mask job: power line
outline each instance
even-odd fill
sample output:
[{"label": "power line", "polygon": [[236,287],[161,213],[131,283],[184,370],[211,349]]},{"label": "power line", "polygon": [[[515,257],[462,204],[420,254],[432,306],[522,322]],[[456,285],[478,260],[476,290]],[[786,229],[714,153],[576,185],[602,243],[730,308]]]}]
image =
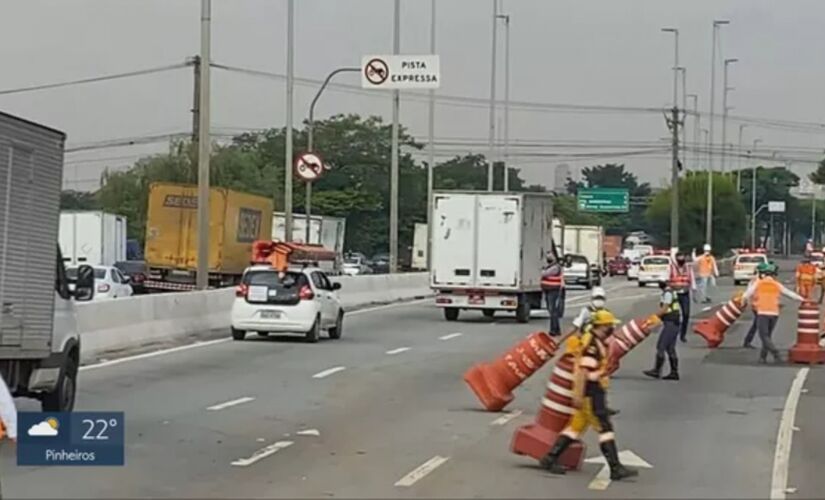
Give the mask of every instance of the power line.
[{"label": "power line", "polygon": [[100,76],[68,81],[0,90],[0,95],[7,95],[58,88],[83,84],[94,83],[119,79],[141,76],[158,73],[184,68],[191,64],[188,62],[150,68],[134,71]]}]

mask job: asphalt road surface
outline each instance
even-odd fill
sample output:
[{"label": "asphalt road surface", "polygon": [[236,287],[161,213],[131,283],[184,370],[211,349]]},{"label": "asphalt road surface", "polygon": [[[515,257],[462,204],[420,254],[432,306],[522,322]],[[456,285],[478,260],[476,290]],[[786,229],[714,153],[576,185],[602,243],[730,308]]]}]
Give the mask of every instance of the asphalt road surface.
[{"label": "asphalt road surface", "polygon": [[[88,367],[81,372],[78,410],[126,411],[127,466],[119,468],[15,467],[11,447],[3,449],[2,490],[7,497],[46,498],[200,497],[445,498],[670,498],[771,497],[772,488],[797,488],[800,495],[821,496],[824,481],[818,467],[825,461],[825,441],[815,430],[825,409],[825,378],[813,369],[807,383],[818,383],[800,397],[792,450],[776,470],[777,440],[789,392],[800,367],[756,365],[757,351],[740,348],[750,315],[738,321],[721,348],[709,352],[701,338],[691,333],[688,344],[680,344],[682,381],[653,381],[640,374],[653,363],[654,336],[625,357],[611,386],[610,405],[622,411],[615,419],[619,448],[649,464],[633,482],[612,483],[602,490],[590,489],[601,464],[586,464],[582,470],[557,478],[537,468],[533,460],[510,453],[508,444],[516,427],[533,421],[551,368],[546,366],[517,391],[516,400],[501,414],[483,412],[461,377],[474,362],[491,360],[528,333],[547,326],[542,312],[528,325],[517,324],[512,317],[497,317],[491,322],[478,313],[464,313],[458,322],[448,322],[428,301],[412,303],[364,310],[347,317],[343,340],[312,345],[293,340],[252,337],[245,342],[221,341],[151,356]],[[617,279],[606,281],[609,306],[624,320],[653,313],[658,291]],[[795,305],[787,306],[775,336],[780,347],[789,347],[795,339]],[[567,321],[586,301],[586,291],[568,293]],[[716,292],[717,302],[728,299],[734,288],[722,285]],[[590,434],[588,457],[599,457],[598,446]]]}]

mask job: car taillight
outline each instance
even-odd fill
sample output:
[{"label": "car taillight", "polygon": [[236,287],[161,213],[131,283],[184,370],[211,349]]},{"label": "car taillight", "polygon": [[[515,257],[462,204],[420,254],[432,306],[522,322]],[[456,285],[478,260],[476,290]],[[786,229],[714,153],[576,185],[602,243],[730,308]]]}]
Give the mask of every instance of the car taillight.
[{"label": "car taillight", "polygon": [[311,288],[307,285],[304,285],[300,290],[299,294],[299,298],[302,300],[310,300],[314,299],[314,294]]},{"label": "car taillight", "polygon": [[110,290],[110,286],[109,285],[104,283],[105,284],[102,284],[98,285],[97,290],[100,293],[105,293],[109,291]]},{"label": "car taillight", "polygon": [[238,284],[240,285],[236,286],[235,293],[236,291],[236,297],[246,297],[248,290],[248,285],[244,284]]},{"label": "car taillight", "polygon": [[134,275],[134,279],[135,283],[140,283],[144,282],[146,278],[144,274],[140,273]]}]

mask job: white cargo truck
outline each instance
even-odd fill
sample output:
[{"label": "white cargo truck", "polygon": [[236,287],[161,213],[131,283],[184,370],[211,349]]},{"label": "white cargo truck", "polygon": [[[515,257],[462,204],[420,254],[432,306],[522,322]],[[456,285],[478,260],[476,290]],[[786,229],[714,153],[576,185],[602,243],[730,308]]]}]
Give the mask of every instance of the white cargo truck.
[{"label": "white cargo truck", "polygon": [[[336,271],[340,271],[343,262],[346,222],[345,218],[318,215],[310,215],[310,239],[306,242],[306,216],[302,214],[293,214],[292,242],[305,242],[311,244],[319,244],[330,250],[334,251],[338,257],[336,264]],[[274,212],[272,223],[272,240],[285,241],[285,214],[281,212]]]},{"label": "white cargo truck", "polygon": [[88,265],[80,265],[70,288],[58,242],[60,193],[62,181],[65,135],[61,132],[0,112],[0,373],[16,397],[30,397],[40,400],[44,411],[71,411],[74,406],[80,350],[80,337],[77,325],[74,301],[91,300],[94,292],[94,270]]},{"label": "white cargo truck", "polygon": [[422,271],[427,269],[428,239],[428,225],[425,223],[415,223],[413,237],[413,246],[411,260],[411,269],[414,270]]},{"label": "white cargo truck", "polygon": [[112,266],[117,262],[126,261],[127,232],[127,222],[125,217],[100,211],[61,211],[60,217],[59,238],[60,246],[63,252],[63,258],[67,265],[73,265],[86,264],[94,266]]},{"label": "white cargo truck", "polygon": [[552,247],[552,232],[553,212],[551,195],[539,193],[507,193],[457,192],[435,192],[434,199],[431,269],[431,287],[436,293],[436,305],[444,310],[445,318],[449,321],[457,320],[460,310],[476,309],[491,317],[498,311],[515,312],[517,320],[523,323],[529,321],[531,308],[540,308],[542,303],[541,276],[547,253]]}]

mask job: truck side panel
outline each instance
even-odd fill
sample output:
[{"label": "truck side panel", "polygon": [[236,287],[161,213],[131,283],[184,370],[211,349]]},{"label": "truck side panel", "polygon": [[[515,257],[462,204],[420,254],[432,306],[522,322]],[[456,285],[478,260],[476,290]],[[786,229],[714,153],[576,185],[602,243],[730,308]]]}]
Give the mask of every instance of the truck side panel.
[{"label": "truck side panel", "polygon": [[521,261],[521,288],[526,291],[536,291],[541,289],[541,273],[546,261],[546,254],[551,251],[553,238],[553,218],[552,201],[546,197],[524,195],[523,236],[523,247]]},{"label": "truck side panel", "polygon": [[228,190],[227,194],[224,218],[224,232],[222,246],[211,245],[210,254],[210,262],[213,251],[219,255],[219,268],[223,274],[241,274],[250,263],[252,244],[255,240],[270,239],[272,232],[272,222],[273,204],[270,199],[245,193]]},{"label": "truck side panel", "polygon": [[433,220],[431,285],[435,287],[442,286],[454,286],[465,287],[474,285],[475,264],[476,220],[476,196],[471,194],[434,195]]},{"label": "truck side panel", "polygon": [[55,294],[55,268],[53,264],[57,259],[55,240],[59,225],[59,214],[56,210],[61,190],[64,134],[0,113],[0,357],[44,357],[49,354],[52,334]]},{"label": "truck side panel", "polygon": [[520,286],[520,272],[523,210],[528,208],[521,205],[522,198],[518,196],[476,196],[477,228],[477,263],[475,271],[475,285],[482,287],[495,287],[516,288]]}]

